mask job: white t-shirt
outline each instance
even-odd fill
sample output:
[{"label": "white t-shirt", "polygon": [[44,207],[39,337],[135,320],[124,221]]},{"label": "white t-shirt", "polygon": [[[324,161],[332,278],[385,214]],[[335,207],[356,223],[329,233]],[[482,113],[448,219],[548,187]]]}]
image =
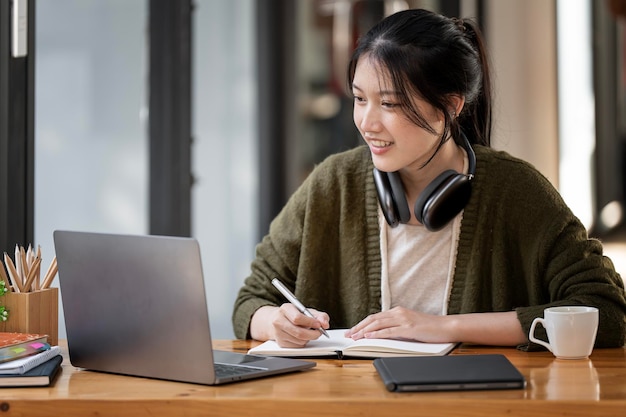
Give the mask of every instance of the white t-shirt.
[{"label": "white t-shirt", "polygon": [[411,225],[401,224],[393,229],[387,224],[381,211],[379,215],[381,227],[381,255],[382,259],[381,294],[382,298],[381,302],[383,311],[399,306],[430,314],[443,315],[447,313],[448,300],[452,283],[462,212],[442,229],[435,232],[428,231],[423,225]]},{"label": "white t-shirt", "polygon": [[[400,224],[394,228],[389,227],[379,207],[379,215],[382,269],[381,274],[381,306],[383,311],[399,306],[430,314],[441,315],[447,314],[448,303],[454,272],[458,242],[463,211],[439,231],[433,232],[428,230],[422,225],[414,225]],[[468,172],[468,158],[465,154],[464,172]]]}]

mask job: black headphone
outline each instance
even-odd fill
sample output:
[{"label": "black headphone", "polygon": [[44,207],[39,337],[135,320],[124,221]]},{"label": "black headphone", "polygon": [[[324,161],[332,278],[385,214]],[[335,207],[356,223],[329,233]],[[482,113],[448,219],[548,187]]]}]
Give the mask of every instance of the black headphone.
[{"label": "black headphone", "polygon": [[[467,137],[461,131],[462,145],[467,153],[469,161],[469,171],[468,175],[459,173],[453,170],[447,170],[439,175],[425,188],[417,199],[414,208],[415,217],[430,231],[440,230],[462,210],[468,202],[471,194],[471,181],[475,174],[476,156]],[[387,222],[391,227],[395,227],[400,223],[407,223],[411,217],[402,182],[397,172],[386,173],[373,168],[374,180],[381,208]]]}]

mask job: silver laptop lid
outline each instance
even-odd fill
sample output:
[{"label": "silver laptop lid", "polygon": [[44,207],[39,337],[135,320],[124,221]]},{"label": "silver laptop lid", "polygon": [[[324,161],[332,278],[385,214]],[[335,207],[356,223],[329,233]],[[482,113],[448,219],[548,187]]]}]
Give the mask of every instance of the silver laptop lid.
[{"label": "silver laptop lid", "polygon": [[215,381],[209,322],[198,242],[191,238],[152,236],[118,235],[67,231],[54,231],[54,239],[70,359],[73,366],[108,372],[213,385]]}]

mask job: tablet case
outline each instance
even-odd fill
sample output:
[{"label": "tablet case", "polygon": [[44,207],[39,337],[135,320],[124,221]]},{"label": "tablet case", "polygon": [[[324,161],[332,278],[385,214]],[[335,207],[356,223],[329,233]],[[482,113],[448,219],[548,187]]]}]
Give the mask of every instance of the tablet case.
[{"label": "tablet case", "polygon": [[373,363],[380,377],[388,390],[394,392],[469,390],[518,389],[524,388],[526,384],[524,377],[504,355],[496,354],[483,354],[479,355],[453,355],[433,357],[392,357],[375,359]]}]

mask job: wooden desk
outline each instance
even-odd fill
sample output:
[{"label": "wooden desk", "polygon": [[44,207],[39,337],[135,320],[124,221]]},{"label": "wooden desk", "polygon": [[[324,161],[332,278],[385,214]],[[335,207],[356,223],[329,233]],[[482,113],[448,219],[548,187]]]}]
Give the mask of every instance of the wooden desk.
[{"label": "wooden desk", "polygon": [[[575,361],[556,360],[549,352],[524,353],[513,349],[464,346],[455,349],[454,354],[489,353],[504,353],[527,378],[527,388],[522,390],[415,393],[390,393],[384,388],[370,360],[318,360],[317,367],[307,371],[214,387],[105,374],[75,369],[66,357],[61,374],[51,388],[0,388],[0,417],[23,416],[157,416],[289,416],[474,416],[478,417],[491,416],[625,416],[626,412],[626,348],[595,350],[589,360]],[[219,349],[245,352],[255,342],[245,341],[216,341],[214,345]]]}]

